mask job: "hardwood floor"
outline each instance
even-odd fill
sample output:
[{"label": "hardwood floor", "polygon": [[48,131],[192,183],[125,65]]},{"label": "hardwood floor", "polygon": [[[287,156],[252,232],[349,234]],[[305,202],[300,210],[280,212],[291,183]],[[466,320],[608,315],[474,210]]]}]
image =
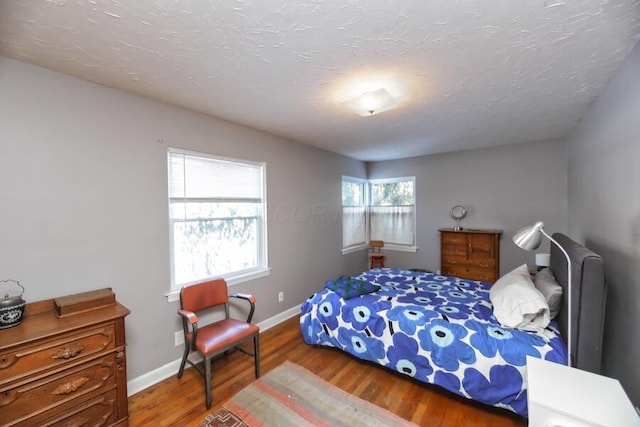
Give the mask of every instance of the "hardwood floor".
[{"label": "hardwood floor", "polygon": [[[508,411],[481,405],[459,397],[434,386],[422,384],[373,364],[360,361],[334,349],[307,345],[303,342],[299,328],[299,320],[297,316],[260,334],[261,374],[264,375],[284,361],[289,360],[311,371],[328,382],[348,392],[397,414],[421,426],[465,426],[526,427],[526,420]],[[237,352],[214,362],[212,391],[213,405],[210,411],[206,411],[203,378],[193,369],[187,369],[181,379],[171,377],[130,397],[129,402],[130,426],[196,426],[209,413],[219,408],[222,403],[253,381],[253,358]]]}]

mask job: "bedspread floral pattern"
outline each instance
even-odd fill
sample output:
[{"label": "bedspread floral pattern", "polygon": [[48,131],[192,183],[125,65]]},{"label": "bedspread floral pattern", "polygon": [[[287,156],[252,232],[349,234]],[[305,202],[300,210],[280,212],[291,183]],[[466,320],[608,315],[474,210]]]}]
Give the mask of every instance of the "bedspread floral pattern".
[{"label": "bedspread floral pattern", "polygon": [[406,270],[384,268],[369,270],[354,278],[380,285],[380,290],[345,301],[334,292],[326,288],[313,295],[302,304],[300,321],[303,338],[309,344],[337,347],[362,359],[377,363],[424,382],[436,384],[461,396],[494,406],[505,408],[527,417],[526,390],[525,385],[526,371],[525,360],[528,355],[566,364],[566,349],[554,322],[544,330],[532,332],[502,327],[494,316],[489,298],[490,284],[486,283]]}]

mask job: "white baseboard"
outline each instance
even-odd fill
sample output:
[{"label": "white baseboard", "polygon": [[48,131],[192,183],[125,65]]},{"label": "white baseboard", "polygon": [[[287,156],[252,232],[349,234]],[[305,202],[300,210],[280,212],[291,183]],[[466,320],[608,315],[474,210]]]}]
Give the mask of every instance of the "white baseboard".
[{"label": "white baseboard", "polygon": [[[131,396],[165,379],[177,374],[181,362],[180,358],[142,375],[128,381],[127,386],[128,396]],[[296,306],[276,315],[257,324],[260,328],[260,331],[263,332],[278,324],[295,316],[300,313],[300,306]]]},{"label": "white baseboard", "polygon": [[301,306],[295,306],[285,311],[280,313],[277,315],[263,321],[257,324],[260,328],[261,332],[265,331],[295,316],[300,314]]}]

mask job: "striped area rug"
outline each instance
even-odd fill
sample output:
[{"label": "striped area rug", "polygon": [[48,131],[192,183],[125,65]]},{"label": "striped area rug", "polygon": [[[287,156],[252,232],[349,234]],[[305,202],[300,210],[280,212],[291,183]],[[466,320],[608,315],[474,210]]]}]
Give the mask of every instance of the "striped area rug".
[{"label": "striped area rug", "polygon": [[297,427],[308,426],[377,426],[416,426],[416,425],[386,410],[350,394],[326,382],[309,371],[291,362],[287,361],[246,387],[224,404],[222,408],[209,415],[200,423],[200,427],[242,427],[275,426],[280,427],[293,426]]}]

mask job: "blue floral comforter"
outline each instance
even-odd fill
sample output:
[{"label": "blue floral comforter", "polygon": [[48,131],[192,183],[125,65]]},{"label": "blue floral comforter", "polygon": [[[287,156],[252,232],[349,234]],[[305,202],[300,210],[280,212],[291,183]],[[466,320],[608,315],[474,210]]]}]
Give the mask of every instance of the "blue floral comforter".
[{"label": "blue floral comforter", "polygon": [[438,385],[461,396],[494,406],[505,408],[526,417],[527,413],[525,358],[529,355],[565,364],[567,359],[566,348],[553,321],[548,328],[539,332],[530,332],[502,327],[493,315],[489,294],[490,283],[486,283],[406,270],[385,268],[370,270],[352,278],[357,282],[370,284],[371,292],[343,298],[336,291],[325,288],[309,298],[301,307],[301,329],[304,340],[309,344],[336,347],[359,358],[379,364],[424,382]]}]

